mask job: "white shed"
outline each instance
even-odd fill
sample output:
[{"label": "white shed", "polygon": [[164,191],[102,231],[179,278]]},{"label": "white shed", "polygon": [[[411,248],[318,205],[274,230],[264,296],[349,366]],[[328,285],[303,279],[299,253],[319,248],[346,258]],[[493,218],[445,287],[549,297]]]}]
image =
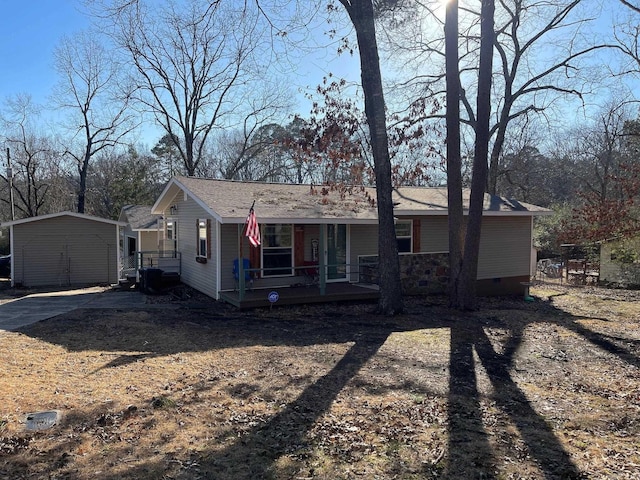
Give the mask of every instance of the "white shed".
[{"label": "white shed", "polygon": [[72,212],[58,213],[28,218],[2,223],[3,227],[10,227],[10,240],[12,260],[11,281],[13,286],[78,286],[117,283],[120,269],[120,230],[126,223]]}]

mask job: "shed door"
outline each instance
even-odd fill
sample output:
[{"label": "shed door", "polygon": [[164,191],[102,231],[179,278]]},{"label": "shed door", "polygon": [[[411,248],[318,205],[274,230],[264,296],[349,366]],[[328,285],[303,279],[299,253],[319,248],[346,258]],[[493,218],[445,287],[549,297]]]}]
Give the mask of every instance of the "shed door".
[{"label": "shed door", "polygon": [[74,236],[54,235],[33,237],[22,249],[22,283],[26,286],[59,286],[82,285],[105,283],[113,283],[116,276],[116,260],[115,245],[107,244],[94,235],[78,235]]}]

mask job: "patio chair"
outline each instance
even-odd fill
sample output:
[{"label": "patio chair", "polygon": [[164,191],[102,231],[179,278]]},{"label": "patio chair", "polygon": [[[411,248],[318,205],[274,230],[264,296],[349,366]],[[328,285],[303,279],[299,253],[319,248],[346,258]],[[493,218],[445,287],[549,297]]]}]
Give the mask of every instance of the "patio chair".
[{"label": "patio chair", "polygon": [[319,283],[319,273],[318,262],[310,261],[304,261],[303,264],[305,268],[302,271],[304,275],[305,279],[305,284],[308,286],[315,285]]},{"label": "patio chair", "polygon": [[[243,257],[243,264],[242,264],[244,272],[245,287],[252,289],[253,279],[249,270],[251,268],[249,259]],[[240,273],[239,264],[239,259],[237,258],[233,260],[233,274],[235,282],[235,289],[238,290],[239,288]]]}]

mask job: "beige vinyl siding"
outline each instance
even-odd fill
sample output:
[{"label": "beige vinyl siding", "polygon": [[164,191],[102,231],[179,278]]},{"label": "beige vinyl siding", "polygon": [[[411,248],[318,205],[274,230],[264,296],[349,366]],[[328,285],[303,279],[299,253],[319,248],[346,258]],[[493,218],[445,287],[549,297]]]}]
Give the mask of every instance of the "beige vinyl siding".
[{"label": "beige vinyl siding", "polygon": [[[421,243],[419,251],[423,253],[448,252],[448,222],[446,217],[438,216],[434,217],[424,217],[420,218],[420,236]],[[351,259],[357,263],[357,257],[360,255],[376,255],[378,246],[378,225],[353,225],[351,228]]]},{"label": "beige vinyl siding", "polygon": [[[508,278],[514,276],[524,276],[530,274],[531,251],[531,217],[492,217],[484,216],[483,222],[478,270],[478,279]],[[448,220],[446,216],[420,217],[420,253],[433,253],[448,252]],[[351,265],[357,265],[357,259],[359,255],[377,255],[377,225],[351,226]]]},{"label": "beige vinyl siding", "polygon": [[26,286],[74,286],[110,283],[116,283],[118,279],[117,238],[117,229],[116,225],[68,216],[63,216],[31,222],[14,226],[14,282]]},{"label": "beige vinyl siding", "polygon": [[[483,220],[478,269],[478,279],[508,278],[514,276],[529,275],[531,258],[531,217],[500,217],[484,216]],[[420,232],[421,239],[420,252],[425,253],[448,252],[448,220],[446,216],[437,216],[433,217],[421,217]]]},{"label": "beige vinyl siding", "polygon": [[358,266],[358,257],[362,255],[377,255],[378,249],[378,225],[352,225],[350,229],[350,276],[349,280],[352,282],[357,282],[359,277]]},{"label": "beige vinyl siding", "polygon": [[[240,248],[238,238],[244,226],[236,224],[222,224],[220,227],[220,243],[221,279],[221,286],[220,290],[232,290],[235,286],[235,281],[233,275],[233,260],[239,257],[239,252]],[[246,236],[243,240],[243,254],[244,258],[250,258],[250,246]],[[257,269],[259,266],[255,266]]]},{"label": "beige vinyl siding", "polygon": [[[193,200],[189,196],[185,201],[180,193],[176,198],[179,213],[178,224],[178,245],[181,252],[181,281],[195,289],[217,299],[217,279],[216,275],[217,257],[215,253],[218,247],[216,220],[212,218]],[[197,230],[196,225],[199,219],[211,219],[211,258],[207,259],[207,263],[196,263]]]},{"label": "beige vinyl siding", "polygon": [[419,250],[422,253],[434,253],[449,252],[448,238],[448,220],[446,216],[434,216],[432,217],[424,217],[420,218],[420,236],[421,244]]},{"label": "beige vinyl siding", "polygon": [[320,226],[316,224],[314,225],[304,225],[304,258],[307,262],[312,260],[312,241],[317,239],[318,243],[318,260],[319,262],[320,248],[319,250],[320,240]]},{"label": "beige vinyl siding", "polygon": [[161,233],[155,230],[153,231],[133,231],[130,227],[128,224],[124,229],[124,237],[132,237],[136,239],[136,251],[157,251],[159,243],[158,239]]},{"label": "beige vinyl siding", "polygon": [[478,279],[504,278],[530,275],[531,249],[531,217],[488,217],[483,218],[479,256],[478,273]]},{"label": "beige vinyl siding", "polygon": [[618,285],[636,287],[640,282],[640,263],[633,261],[629,257],[626,262],[619,258],[615,259],[623,252],[629,252],[630,251],[640,252],[640,236],[633,238],[628,238],[622,241],[612,240],[601,244],[600,251],[599,280],[603,282],[610,282]]},{"label": "beige vinyl siding", "polygon": [[156,251],[160,248],[158,247],[159,243],[158,240],[159,234],[157,231],[140,231],[140,244],[138,247],[138,251]]}]

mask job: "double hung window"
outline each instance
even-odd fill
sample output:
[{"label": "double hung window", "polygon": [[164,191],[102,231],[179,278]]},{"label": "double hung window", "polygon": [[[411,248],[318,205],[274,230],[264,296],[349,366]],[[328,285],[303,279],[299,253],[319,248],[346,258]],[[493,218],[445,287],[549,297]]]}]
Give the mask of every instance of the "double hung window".
[{"label": "double hung window", "polygon": [[263,225],[262,238],[262,265],[264,277],[293,276],[293,229],[291,224],[267,224]]},{"label": "double hung window", "polygon": [[413,226],[411,220],[397,220],[395,226],[398,249],[398,253],[412,253],[412,232]]}]

